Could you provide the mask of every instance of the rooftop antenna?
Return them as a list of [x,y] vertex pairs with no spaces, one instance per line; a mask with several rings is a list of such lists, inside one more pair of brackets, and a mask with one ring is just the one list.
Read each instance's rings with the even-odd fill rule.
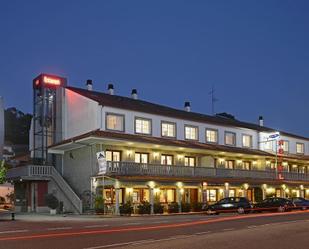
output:
[[212,115],[215,115],[215,102],[219,101],[218,100],[215,96],[215,89],[213,84],[212,87],[212,88],[210,92],[209,91],[209,95],[211,95],[211,101]]

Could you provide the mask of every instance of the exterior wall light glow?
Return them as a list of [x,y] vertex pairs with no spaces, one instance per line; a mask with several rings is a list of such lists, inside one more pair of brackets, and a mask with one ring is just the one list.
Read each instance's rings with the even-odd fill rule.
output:
[[160,192],[160,188],[154,188],[154,194],[158,194]]
[[155,186],[155,185],[154,181],[149,181],[148,185],[150,188],[154,188]]
[[248,190],[249,186],[249,184],[245,183],[243,186],[245,190]]
[[183,183],[181,182],[177,182],[176,185],[178,188],[182,188],[183,187]]
[[184,189],[182,187],[180,190],[180,194],[184,194]]
[[132,194],[133,192],[133,188],[126,188],[126,193],[128,194]]

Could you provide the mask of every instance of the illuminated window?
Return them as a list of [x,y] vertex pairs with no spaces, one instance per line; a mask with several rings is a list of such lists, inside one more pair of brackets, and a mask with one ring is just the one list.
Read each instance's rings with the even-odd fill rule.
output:
[[149,134],[147,135],[151,134],[151,121],[150,119],[140,118],[135,118],[135,133],[144,134]]
[[236,134],[232,132],[225,132],[225,144],[227,145],[231,145],[235,146],[236,144]]
[[250,135],[242,135],[242,143],[243,147],[252,147],[252,136]]
[[167,122],[162,122],[161,127],[161,133],[163,137],[174,137],[172,138],[176,137],[176,125],[175,123]]
[[273,150],[273,141],[266,141],[268,142],[264,142],[264,150]]
[[112,161],[119,162],[121,159],[121,152],[119,151],[115,151],[107,150],[106,153],[106,161]]
[[195,165],[196,159],[197,158],[193,157],[186,156],[184,162],[185,162],[185,166],[190,166],[194,167],[196,164]]
[[207,192],[207,201],[209,202],[213,202],[217,201],[217,190],[215,189],[208,189]]
[[213,129],[206,129],[206,142],[213,143],[218,143],[218,131]]
[[235,165],[235,161],[233,160],[226,160],[225,163],[225,168],[228,169],[234,169]]
[[172,165],[173,163],[173,156],[171,155],[161,155],[161,164],[164,165]]
[[140,153],[136,152],[135,155],[135,163],[139,163],[148,164],[149,160],[149,154],[147,153]]
[[187,126],[186,124],[185,129],[185,139],[192,140],[198,140],[198,127],[192,126]]
[[296,143],[296,153],[300,154],[304,154],[304,144],[302,143]]
[[284,152],[289,152],[289,141],[283,141],[283,143],[282,147]]
[[124,115],[108,113],[106,115],[106,129],[110,130],[123,131],[124,131]]
[[244,161],[242,165],[244,171],[245,170],[251,170],[251,162],[249,161]]

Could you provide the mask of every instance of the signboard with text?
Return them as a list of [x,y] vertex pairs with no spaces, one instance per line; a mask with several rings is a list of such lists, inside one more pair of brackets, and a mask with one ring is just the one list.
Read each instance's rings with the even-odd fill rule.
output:
[[104,151],[100,151],[102,152],[97,152],[96,154],[99,168],[98,173],[98,175],[102,175],[106,174],[107,166],[106,158],[105,153]]

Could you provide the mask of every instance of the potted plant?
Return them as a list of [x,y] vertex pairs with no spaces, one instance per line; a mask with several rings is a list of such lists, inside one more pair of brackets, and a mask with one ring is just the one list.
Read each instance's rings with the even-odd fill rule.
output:
[[150,214],[151,212],[151,206],[149,202],[145,201],[144,201],[140,204],[139,204],[137,208],[138,208],[138,213],[141,214]]
[[57,198],[52,194],[47,194],[45,198],[46,205],[50,208],[50,213],[51,215],[55,215],[56,213],[56,209],[58,208],[59,204],[59,202]]
[[98,194],[95,198],[95,211],[98,215],[98,213],[103,213],[104,215],[104,205],[105,205],[103,196],[99,195]]
[[120,215],[125,216],[131,216],[131,215],[133,211],[133,205],[132,207],[131,202],[127,202],[123,204],[119,207]]
[[154,205],[154,213],[157,214],[163,214],[164,210],[163,204],[162,206],[160,202],[155,202]]
[[191,207],[190,203],[183,202],[181,205],[181,212],[190,212],[191,208]]
[[179,204],[177,202],[173,202],[169,204],[168,207],[168,213],[178,213],[179,211]]
[[193,202],[191,206],[192,211],[195,212],[201,212],[203,209],[203,203],[201,202]]

